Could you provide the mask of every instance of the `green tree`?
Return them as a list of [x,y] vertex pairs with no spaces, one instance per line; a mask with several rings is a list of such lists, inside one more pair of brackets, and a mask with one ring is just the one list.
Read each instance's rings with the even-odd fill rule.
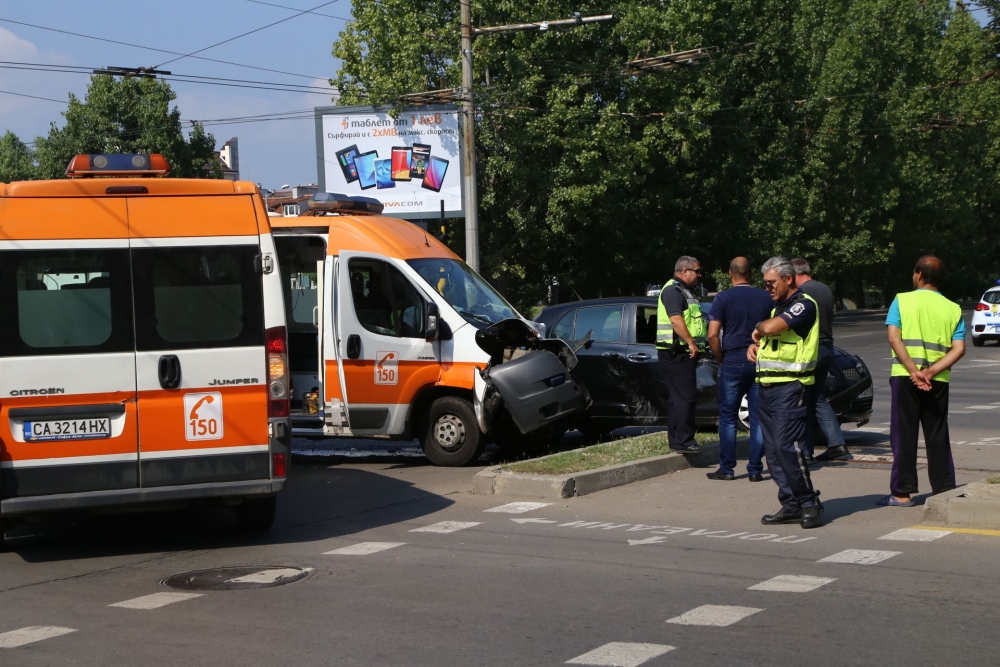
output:
[[179,108],[170,106],[177,96],[166,81],[146,78],[116,78],[104,75],[93,75],[83,101],[70,94],[68,108],[63,114],[65,122],[61,128],[52,122],[48,135],[37,139],[35,153],[39,178],[61,178],[70,159],[76,154],[99,153],[162,153],[171,165],[171,176],[196,178],[221,176],[214,154],[215,139],[201,125],[194,123],[189,136],[185,138]]
[[33,178],[35,173],[32,150],[25,144],[12,132],[8,130],[0,139],[0,182],[9,182],[21,180],[29,180]]

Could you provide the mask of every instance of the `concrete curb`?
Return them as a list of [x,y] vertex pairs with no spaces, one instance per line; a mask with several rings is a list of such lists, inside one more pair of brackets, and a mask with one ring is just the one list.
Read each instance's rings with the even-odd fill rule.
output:
[[[479,495],[503,495],[550,499],[559,499],[584,495],[692,467],[706,467],[717,465],[719,456],[719,443],[713,443],[700,448],[697,453],[689,454],[674,453],[596,469],[561,475],[546,475],[506,472],[501,465],[482,470],[473,477],[473,493]],[[748,456],[749,442],[745,437],[737,441],[737,456]],[[535,460],[544,460],[546,456]]]
[[930,525],[1000,530],[1000,497],[968,497],[967,494],[975,491],[974,487],[981,483],[974,483],[928,498],[925,503],[923,522]]

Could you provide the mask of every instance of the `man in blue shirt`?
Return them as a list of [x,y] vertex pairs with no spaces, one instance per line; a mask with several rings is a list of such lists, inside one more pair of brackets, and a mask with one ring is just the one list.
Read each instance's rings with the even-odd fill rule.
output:
[[714,300],[709,314],[708,343],[715,358],[720,365],[717,389],[719,416],[720,462],[718,471],[706,474],[710,480],[733,480],[736,461],[736,436],[739,408],[743,397],[747,396],[749,405],[750,453],[747,469],[749,482],[762,481],[764,447],[757,413],[758,387],[755,381],[755,364],[747,360],[747,350],[753,342],[751,335],[757,323],[769,318],[773,307],[772,299],[767,292],[750,284],[751,270],[749,261],[744,257],[737,257],[731,261],[728,273],[733,287],[720,293]]

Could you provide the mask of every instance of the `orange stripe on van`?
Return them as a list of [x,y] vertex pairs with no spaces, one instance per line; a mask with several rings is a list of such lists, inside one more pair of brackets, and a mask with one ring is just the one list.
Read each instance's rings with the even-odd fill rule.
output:
[[[266,387],[261,385],[216,387],[179,390],[149,390],[139,392],[139,437],[141,452],[159,452],[177,450],[243,446],[268,443],[268,426],[266,396]],[[218,439],[187,441],[185,433],[187,416],[184,411],[183,396],[188,393],[210,392],[219,391],[223,398],[223,437]]]
[[[344,360],[344,366],[349,404],[409,404],[420,390],[429,385],[469,390],[474,388],[474,369],[485,365],[473,362],[441,363],[434,361],[401,361],[398,366],[399,379],[396,385],[377,385],[374,380],[375,360]],[[327,381],[326,400],[340,397],[339,387],[333,382]],[[327,365],[327,378],[337,378],[337,364],[330,361]]]
[[[115,454],[133,454],[137,452],[136,435],[136,413],[135,393],[131,391],[68,395],[55,395],[42,398],[38,397],[4,398],[0,407],[0,461],[21,461],[42,459]],[[125,429],[120,437],[85,440],[30,442],[18,442],[13,439],[10,429],[9,409],[14,408],[28,408],[125,403]]]
[[62,199],[54,198],[20,199],[0,198],[0,240],[95,239],[128,239],[129,228],[126,204],[123,199]]
[[242,236],[259,234],[252,196],[207,197],[203,196],[173,197],[132,197],[128,199],[128,209],[131,238],[197,237],[206,236]]

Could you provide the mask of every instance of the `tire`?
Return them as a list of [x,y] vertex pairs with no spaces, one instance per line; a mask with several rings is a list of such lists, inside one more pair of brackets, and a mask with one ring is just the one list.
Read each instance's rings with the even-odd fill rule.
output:
[[244,499],[243,503],[235,508],[238,523],[242,529],[254,532],[264,532],[269,530],[274,522],[276,510],[276,494],[264,497],[253,497]]
[[486,442],[479,429],[471,402],[462,398],[447,396],[435,400],[431,405],[420,440],[423,451],[427,457],[434,465],[448,467],[458,467],[468,465],[479,459],[483,452]]
[[981,347],[985,344],[985,340],[980,337],[977,337],[973,336],[972,339],[973,345],[976,347]]

